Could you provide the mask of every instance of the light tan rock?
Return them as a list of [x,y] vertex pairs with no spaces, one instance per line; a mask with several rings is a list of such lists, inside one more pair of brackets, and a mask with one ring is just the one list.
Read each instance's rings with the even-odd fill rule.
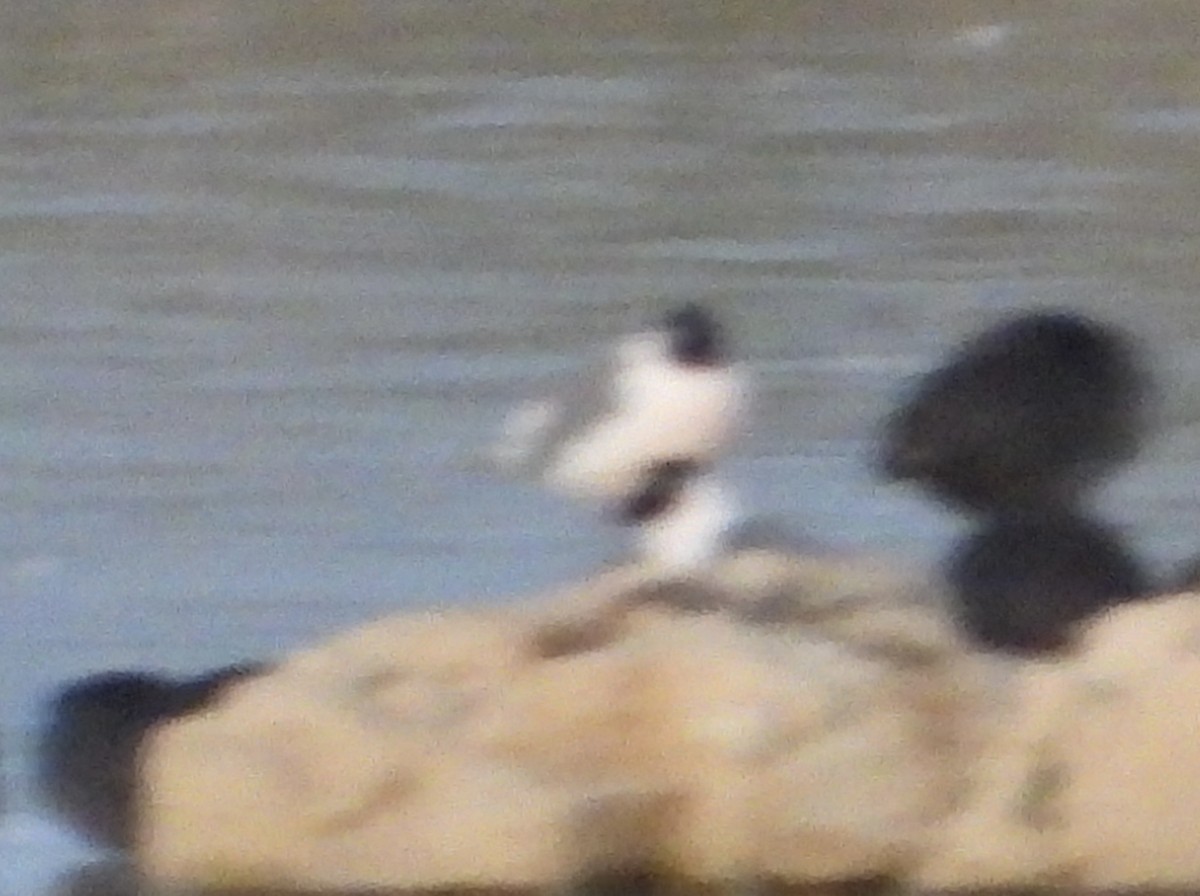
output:
[[921,889],[952,890],[1048,886],[1062,881],[1061,854],[1055,835],[1059,751],[1069,688],[1069,667],[1058,661],[1011,663],[1008,669],[999,669],[990,689],[979,693],[996,704],[975,707],[977,741],[968,753],[970,784],[955,810],[947,815],[912,878]]
[[613,570],[575,588],[506,607],[407,614],[379,621],[293,656],[272,674],[231,688],[217,707],[161,728],[145,744],[138,861],[150,879],[171,884],[309,890],[472,888],[541,889],[608,873],[643,872],[719,885],[766,879],[804,884],[886,876],[914,888],[962,889],[1056,885],[1103,888],[1197,886],[1200,872],[1200,605],[1188,595],[1127,606],[1091,624],[1073,654],[1034,663],[1001,659],[967,649],[947,626],[928,583],[864,561],[745,552],[697,582],[659,580],[634,567]]
[[1069,723],[1063,734],[1061,764],[1066,771],[1059,813],[1064,820],[1063,851],[1084,885],[1109,888],[1141,886],[1194,888],[1200,880],[1200,601],[1193,595],[1125,607],[1094,625],[1089,633],[1070,705]]
[[889,635],[865,619],[909,587],[901,578],[847,562],[764,555],[741,557],[702,583],[655,581],[636,569],[618,569],[574,590],[507,609],[411,614],[384,620],[292,657],[276,673],[240,686],[210,712],[165,726],[146,744],[139,861],[150,878],[171,883],[333,889],[457,886],[538,887],[609,872],[649,870],[695,880],[724,881],[769,876],[813,881],[892,872],[911,861],[927,824],[943,816],[965,770],[935,748],[957,741],[965,696],[947,664],[958,661],[958,644],[936,613],[912,600],[906,621]]
[[1005,687],[998,693],[1004,701],[975,759],[972,789],[960,810],[949,817],[915,879],[921,886],[953,889],[1063,885],[1078,889],[1195,888],[1200,882],[1200,742],[1195,721],[1200,717],[1200,603],[1193,594],[1127,605],[1092,622],[1072,656],[1015,666]]

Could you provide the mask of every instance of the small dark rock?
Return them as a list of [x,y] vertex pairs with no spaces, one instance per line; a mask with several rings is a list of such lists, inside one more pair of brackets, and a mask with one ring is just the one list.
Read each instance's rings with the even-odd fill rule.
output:
[[991,520],[959,547],[949,559],[947,577],[955,600],[954,612],[962,628],[973,641],[985,648],[1020,654],[1036,654],[1068,648],[1078,623],[1108,608],[1147,596],[1151,590],[1147,574],[1116,532],[1077,513],[1051,512]]
[[228,685],[265,670],[262,664],[242,664],[225,667],[192,679],[176,680],[152,673],[133,671],[107,672],[89,676],[65,687],[54,700],[39,742],[37,782],[50,807],[72,828],[96,844],[124,851],[132,846],[135,824],[134,814],[138,747],[148,731],[159,723],[195,712],[214,701]]

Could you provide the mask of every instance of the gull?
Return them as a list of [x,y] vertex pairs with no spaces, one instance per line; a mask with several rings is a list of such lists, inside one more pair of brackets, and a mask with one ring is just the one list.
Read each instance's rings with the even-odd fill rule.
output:
[[691,460],[676,459],[655,464],[645,475],[642,485],[617,507],[617,522],[636,529],[637,550],[641,560],[663,575],[685,575],[700,571],[714,562],[732,547],[734,535],[743,518],[739,504],[731,490],[714,472]]
[[670,312],[657,327],[619,339],[604,369],[561,393],[523,403],[507,417],[502,438],[492,447],[492,458],[500,469],[536,478],[558,493],[587,502],[621,500],[635,490],[649,467],[679,458],[704,465],[721,457],[739,434],[748,400],[748,377],[743,368],[729,359],[723,329],[707,309],[688,303]]

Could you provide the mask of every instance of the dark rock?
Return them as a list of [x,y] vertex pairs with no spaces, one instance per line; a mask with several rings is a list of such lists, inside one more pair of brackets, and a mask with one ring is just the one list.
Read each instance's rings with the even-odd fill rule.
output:
[[1068,648],[1079,622],[1113,606],[1148,596],[1151,589],[1147,574],[1117,533],[1090,519],[1069,512],[992,519],[955,551],[948,564],[947,577],[955,599],[954,614],[965,633],[982,647],[1013,653],[1034,654]]
[[1149,377],[1133,344],[1120,331],[1072,313],[1032,312],[998,324],[964,345],[946,364],[924,377],[906,402],[885,423],[879,460],[880,471],[889,479],[913,481],[953,506],[977,512],[1004,513],[1048,506],[1071,507],[1087,489],[1136,455],[1147,427],[1147,406],[1152,391]]
[[200,710],[219,697],[226,686],[265,670],[261,663],[227,666],[198,677],[179,681],[152,673],[133,671],[107,672],[89,676],[64,688],[51,705],[48,721],[42,732],[38,752],[37,783],[50,806],[72,828],[96,844],[124,851],[131,847],[135,824],[133,813],[138,748],[147,732],[159,723]]

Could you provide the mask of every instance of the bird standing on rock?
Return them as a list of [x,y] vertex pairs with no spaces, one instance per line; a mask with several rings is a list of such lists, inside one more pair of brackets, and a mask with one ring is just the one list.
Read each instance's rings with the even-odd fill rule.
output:
[[641,487],[633,492],[617,509],[618,522],[636,528],[640,555],[660,572],[668,574],[685,574],[696,571],[716,559],[728,546],[740,517],[738,505],[730,489],[711,471],[693,461],[673,460],[654,465],[647,473]]
[[749,396],[748,374],[729,359],[723,329],[713,316],[698,304],[686,304],[670,312],[655,328],[619,339],[608,365],[602,371],[558,394],[522,403],[506,420],[503,436],[490,452],[502,469],[537,477],[555,491],[577,499],[606,502],[626,500],[655,465],[681,459],[706,465],[724,455],[739,434]]

